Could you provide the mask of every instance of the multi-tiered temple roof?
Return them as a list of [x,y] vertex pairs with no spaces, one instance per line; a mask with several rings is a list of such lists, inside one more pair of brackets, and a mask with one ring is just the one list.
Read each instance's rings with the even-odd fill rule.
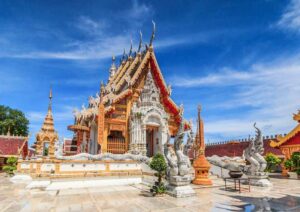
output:
[[[133,53],[132,43],[128,54],[124,52],[119,66],[117,67],[115,63],[115,56],[112,57],[112,64],[109,71],[110,74],[109,79],[106,85],[101,82],[100,90],[100,94],[97,93],[95,97],[89,97],[89,104],[87,108],[83,106],[81,111],[75,110],[74,112],[76,120],[80,122],[82,119],[93,118],[98,115],[98,107],[100,103],[104,104],[104,110],[105,114],[112,113],[115,109],[114,105],[119,103],[126,98],[135,95],[139,95],[141,84],[141,79],[143,71],[148,68],[152,70],[153,77],[156,84],[159,89],[161,96],[161,101],[167,110],[169,114],[175,117],[176,122],[180,123],[181,117],[181,108],[177,106],[171,98],[171,86],[166,84],[155,55],[153,47],[153,43],[155,28],[154,28],[149,45],[144,45],[146,49],[142,49],[143,45],[142,36],[140,38],[139,46],[137,51]],[[74,125],[69,127],[69,129],[74,130],[80,129],[83,130],[88,130],[84,126]],[[137,89],[137,93],[132,92]]]

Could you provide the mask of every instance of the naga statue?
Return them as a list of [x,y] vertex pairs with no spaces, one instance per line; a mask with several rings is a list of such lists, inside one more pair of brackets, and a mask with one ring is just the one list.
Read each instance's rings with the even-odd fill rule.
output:
[[187,134],[188,137],[187,142],[184,146],[183,153],[187,156],[189,156],[189,153],[192,149],[195,142],[195,136],[193,130],[191,129]]
[[[256,123],[254,123],[254,127],[256,131],[256,135],[255,138],[250,140],[249,146],[245,149],[243,153],[243,157],[236,157],[232,158],[226,157],[219,157],[215,155],[207,158],[210,163],[222,168],[229,170],[229,175],[231,171],[232,172],[239,172],[243,174],[239,175],[245,174],[250,179],[250,183],[257,186],[268,187],[272,185],[268,178],[268,175],[265,170],[267,163],[263,156],[264,151],[262,134],[260,129],[256,127]],[[247,162],[251,164],[249,166]]]
[[256,134],[255,139],[251,139],[249,146],[245,149],[243,155],[246,160],[251,164],[249,168],[246,170],[247,174],[252,175],[260,175],[265,172],[263,171],[266,169],[267,163],[263,156],[261,155],[264,153],[263,142],[262,134],[260,129],[256,127],[256,123],[254,123],[254,127],[256,130]]
[[181,147],[183,142],[184,134],[185,136],[184,127],[184,121],[181,121],[180,127],[174,140],[174,150],[172,147],[169,142],[170,138],[165,145],[164,151],[169,167],[168,165],[167,177],[176,176],[184,176],[190,173],[191,164],[189,158],[185,155],[184,154]]
[[166,177],[169,184],[167,188],[167,193],[173,196],[178,197],[184,197],[191,196],[195,195],[195,191],[189,185],[193,179],[193,175],[190,174],[192,169],[190,161],[188,157],[183,153],[182,149],[182,145],[185,133],[184,130],[184,120],[182,120],[179,128],[177,134],[174,139],[174,149],[169,142],[170,139],[165,143],[164,148],[164,152],[168,167],[167,168]]

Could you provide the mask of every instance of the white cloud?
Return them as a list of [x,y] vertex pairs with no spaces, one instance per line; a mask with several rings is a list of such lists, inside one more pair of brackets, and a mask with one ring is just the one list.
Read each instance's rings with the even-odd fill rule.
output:
[[277,27],[278,26],[281,28],[295,31],[299,33],[300,33],[300,0],[291,0],[289,4],[282,15],[280,19],[277,23]]
[[[263,127],[265,135],[280,133],[286,133],[292,129],[296,124],[292,119],[292,113],[296,112],[300,107],[300,100],[299,96],[300,90],[300,86],[299,82],[300,76],[300,64],[299,56],[295,56],[290,58],[282,58],[268,63],[254,64],[249,70],[243,71],[231,69],[223,69],[216,73],[201,77],[182,77],[180,78],[174,77],[175,86],[184,87],[193,87],[201,89],[205,89],[216,88],[218,93],[221,89],[222,100],[219,99],[219,95],[214,95],[213,91],[210,91],[213,97],[212,102],[207,107],[211,110],[224,110],[229,112],[246,106],[249,109],[243,109],[244,112],[239,112],[239,115],[233,114],[228,118],[223,118],[220,116],[216,119],[208,119],[205,125],[206,132],[211,135],[220,135],[228,137],[244,137],[253,132],[252,123],[257,122],[259,127]],[[234,87],[234,92],[225,92],[233,89]]]
[[93,20],[89,17],[85,16],[80,16],[78,21],[76,24],[76,25],[79,29],[88,33],[93,36],[97,36],[102,35],[103,31],[106,27],[106,23],[103,21],[97,21]]
[[[72,120],[73,118],[73,113],[72,115],[73,108],[70,106],[63,106],[58,108],[58,112],[55,107],[55,109],[53,109],[53,118],[55,121],[55,122]],[[32,111],[26,112],[26,117],[33,123],[38,123],[42,124],[45,117],[47,113],[46,109],[45,111]]]

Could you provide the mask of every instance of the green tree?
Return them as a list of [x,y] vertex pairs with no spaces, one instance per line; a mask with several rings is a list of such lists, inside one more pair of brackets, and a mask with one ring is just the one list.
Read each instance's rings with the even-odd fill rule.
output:
[[6,173],[10,175],[14,175],[14,170],[16,170],[17,160],[17,158],[13,157],[9,157],[6,162],[8,164],[4,166],[3,169]]
[[150,168],[156,171],[155,176],[159,178],[158,179],[155,183],[155,184],[150,190],[154,195],[161,194],[165,193],[166,189],[166,188],[162,180],[165,175],[167,167],[167,165],[165,159],[163,155],[159,153],[157,153],[153,158],[151,161],[150,166]]
[[285,168],[289,170],[292,170],[294,166],[293,161],[290,159],[289,159],[285,161],[284,164]]
[[296,171],[300,169],[300,152],[295,152],[293,153],[292,154],[291,159],[293,162],[294,167],[293,165],[293,167]]
[[9,130],[11,135],[29,136],[28,135],[28,128],[29,122],[22,111],[15,109],[2,105],[0,105],[0,134],[5,134]]
[[269,172],[271,172],[275,167],[281,163],[281,161],[277,156],[272,153],[268,153],[267,155],[266,153],[265,159],[267,163],[266,171]]

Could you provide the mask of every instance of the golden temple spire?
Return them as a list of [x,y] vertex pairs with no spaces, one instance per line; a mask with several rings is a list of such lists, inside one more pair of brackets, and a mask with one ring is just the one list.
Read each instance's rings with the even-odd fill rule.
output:
[[198,121],[197,128],[197,135],[195,141],[195,143],[196,157],[194,161],[193,166],[195,170],[195,179],[193,180],[193,184],[202,185],[212,185],[212,181],[208,178],[209,173],[210,165],[205,156],[205,152],[204,133],[204,127],[203,121],[201,118],[201,112],[202,108],[200,104],[198,107],[198,112],[197,123]]
[[53,99],[52,91],[52,87],[50,87],[49,96],[49,100],[48,111],[43,123],[43,124],[39,132],[37,133],[36,138],[36,143],[37,143],[36,147],[37,155],[43,155],[44,142],[50,143],[49,144],[49,155],[50,157],[54,157],[54,149],[55,151],[54,144],[57,140],[58,142],[58,135],[54,127],[54,122],[52,114],[52,97]]
[[197,145],[199,150],[199,154],[204,154],[205,145],[204,140],[204,127],[203,120],[201,118],[201,112],[202,108],[201,105],[198,105],[198,113],[197,128],[196,145]]

